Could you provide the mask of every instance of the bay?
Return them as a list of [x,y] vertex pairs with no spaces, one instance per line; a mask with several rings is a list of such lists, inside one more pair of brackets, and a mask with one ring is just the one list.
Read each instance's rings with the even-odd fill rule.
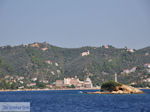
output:
[[146,89],[148,90],[144,90],[145,94],[116,94],[118,95],[110,94],[81,94],[81,92],[98,91],[96,90],[58,90],[38,91],[20,91],[0,92],[0,102],[30,102],[31,106],[31,112],[150,112],[150,90]]

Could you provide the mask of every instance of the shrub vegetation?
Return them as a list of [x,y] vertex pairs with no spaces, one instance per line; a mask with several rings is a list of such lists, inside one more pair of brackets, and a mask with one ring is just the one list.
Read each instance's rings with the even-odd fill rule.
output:
[[116,86],[121,86],[123,84],[113,81],[109,81],[104,83],[103,83],[101,87],[101,90],[104,91],[111,91],[115,90]]

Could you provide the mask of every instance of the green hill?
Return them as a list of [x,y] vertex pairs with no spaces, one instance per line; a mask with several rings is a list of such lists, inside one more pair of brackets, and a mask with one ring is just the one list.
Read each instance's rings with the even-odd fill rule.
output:
[[[146,68],[144,68],[144,63],[150,63],[150,47],[145,48],[133,51],[126,48],[121,48],[119,49],[112,46],[90,47],[89,46],[80,48],[62,48],[48,44],[49,43],[43,42],[45,43],[35,43],[27,45],[12,46],[14,47],[8,46],[0,47],[0,77],[3,78],[7,75],[14,76],[23,76],[29,79],[36,77],[40,80],[47,80],[52,83],[57,79],[62,79],[65,77],[70,77],[79,76],[80,80],[84,80],[89,75],[95,85],[99,85],[105,81],[114,79],[114,74],[117,73],[118,75],[118,80],[123,83],[131,84],[132,83],[141,84],[143,80],[149,78],[150,74]],[[86,56],[82,56],[82,52],[89,52]],[[122,72],[126,69],[130,70],[130,73]],[[131,70],[133,67],[137,67],[135,71]]]

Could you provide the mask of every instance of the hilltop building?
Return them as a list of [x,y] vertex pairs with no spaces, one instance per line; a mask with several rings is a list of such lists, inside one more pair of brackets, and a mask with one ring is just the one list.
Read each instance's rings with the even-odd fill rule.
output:
[[135,52],[134,49],[127,49],[127,51],[132,53]]
[[108,45],[104,45],[104,48],[107,49],[110,47]]
[[90,54],[89,50],[87,52],[83,52],[82,51],[81,56],[88,56]]
[[29,45],[32,47],[36,47],[39,48],[40,46],[40,44],[38,43],[34,43]]

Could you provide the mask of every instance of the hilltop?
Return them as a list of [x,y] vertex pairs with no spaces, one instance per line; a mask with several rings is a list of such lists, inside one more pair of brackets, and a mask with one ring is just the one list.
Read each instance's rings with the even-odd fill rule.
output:
[[31,79],[36,78],[39,80],[51,83],[58,79],[62,79],[65,77],[73,77],[77,76],[80,80],[84,80],[88,76],[91,78],[94,85],[99,85],[104,82],[108,80],[114,80],[114,74],[117,73],[119,82],[132,85],[139,86],[149,86],[148,83],[150,80],[150,71],[149,67],[150,59],[150,47],[143,48],[138,50],[125,48],[116,48],[110,45],[97,47],[92,47],[88,46],[79,48],[63,48],[51,45],[45,42],[43,43],[34,43],[26,45],[10,46],[6,46],[0,47],[0,76],[2,80],[12,76],[15,77],[21,77],[21,76],[25,77],[27,82],[30,82],[27,79]]

